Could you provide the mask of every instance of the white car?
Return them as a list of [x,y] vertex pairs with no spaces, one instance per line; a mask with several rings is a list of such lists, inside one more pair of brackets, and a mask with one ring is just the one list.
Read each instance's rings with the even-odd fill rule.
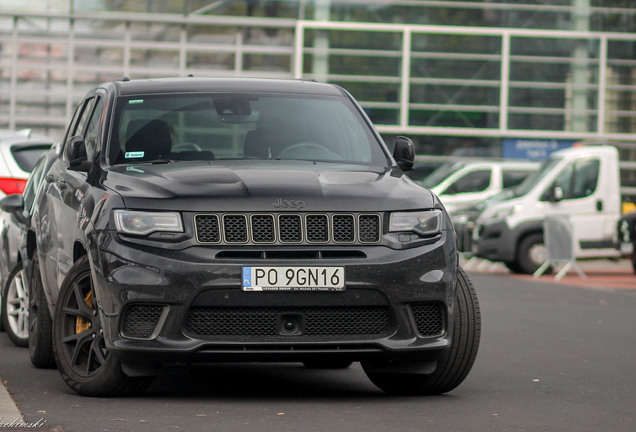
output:
[[[5,329],[14,343],[25,346],[28,340],[27,321],[28,300],[24,294],[24,275],[17,260],[18,238],[19,228],[13,216],[5,212],[0,212],[0,317],[0,330]],[[51,147],[53,140],[47,137],[33,135],[27,130],[17,132],[4,129],[0,129],[0,198],[15,193],[22,193],[27,182],[28,177],[42,153]]]
[[539,162],[519,160],[476,160],[466,160],[442,165],[425,178],[418,182],[438,195],[448,212],[452,215],[457,211],[466,209],[486,200],[499,193],[504,189],[518,185],[532,172],[538,170]]

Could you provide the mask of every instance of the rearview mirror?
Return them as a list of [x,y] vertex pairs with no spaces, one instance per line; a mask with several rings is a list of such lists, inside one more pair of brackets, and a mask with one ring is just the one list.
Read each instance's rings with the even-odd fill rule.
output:
[[396,138],[393,156],[396,161],[398,166],[404,171],[409,171],[413,168],[415,157],[415,153],[414,146],[412,142],[409,138],[402,136],[395,137]]

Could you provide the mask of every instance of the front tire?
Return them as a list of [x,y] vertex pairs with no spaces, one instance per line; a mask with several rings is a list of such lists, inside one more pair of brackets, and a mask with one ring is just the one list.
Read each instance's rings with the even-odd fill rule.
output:
[[150,377],[133,378],[124,374],[120,361],[110,354],[106,348],[97,303],[93,289],[91,270],[87,256],[82,256],[70,269],[62,285],[56,307],[53,323],[53,350],[60,374],[68,386],[82,396],[113,396],[140,392],[150,384]]
[[28,342],[30,359],[33,365],[38,368],[51,368],[55,366],[52,343],[52,320],[49,309],[48,302],[45,295],[41,276],[37,251],[35,251],[31,262],[32,268],[31,273],[31,277],[28,288],[29,298],[29,308],[28,315],[29,329]]
[[547,258],[547,254],[542,233],[534,233],[523,238],[519,244],[517,252],[517,260],[519,271],[520,273],[529,274],[533,274],[544,262]]
[[474,287],[463,269],[459,268],[458,272],[457,291],[455,303],[455,316],[453,328],[453,338],[451,347],[443,352],[437,360],[437,365],[431,373],[421,373],[413,372],[418,369],[427,370],[427,363],[403,362],[397,362],[381,365],[371,362],[363,362],[362,366],[370,380],[378,387],[390,394],[417,395],[424,395],[441,394],[451,391],[463,382],[473,365],[479,348],[481,329],[481,317],[479,304]]
[[1,307],[2,313],[2,321],[7,334],[14,344],[21,347],[27,347],[29,339],[28,312],[29,306],[28,286],[23,265],[21,261],[16,265],[7,278],[7,282],[2,294],[2,303]]

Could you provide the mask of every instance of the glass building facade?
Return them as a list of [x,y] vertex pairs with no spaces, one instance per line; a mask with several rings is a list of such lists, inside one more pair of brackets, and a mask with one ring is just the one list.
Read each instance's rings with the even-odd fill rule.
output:
[[396,134],[411,136],[419,153],[438,156],[458,154],[509,157],[511,148],[521,141],[531,146],[557,146],[578,141],[612,143],[621,148],[624,187],[636,189],[636,2],[629,0],[442,0],[347,0],[181,0],[44,0],[26,3],[13,0],[0,2],[0,128],[30,128],[59,138],[76,102],[92,84],[125,75],[134,78],[174,76],[221,76],[234,75],[313,79],[341,84],[359,100],[389,145]]

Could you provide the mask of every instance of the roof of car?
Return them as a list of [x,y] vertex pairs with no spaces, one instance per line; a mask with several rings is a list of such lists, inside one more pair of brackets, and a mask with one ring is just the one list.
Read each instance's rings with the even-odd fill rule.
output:
[[16,131],[5,129],[0,129],[0,142],[3,146],[26,145],[51,145],[54,141],[50,138],[42,135],[32,134],[28,130]]
[[342,90],[334,85],[301,80],[281,79],[247,78],[240,77],[232,78],[209,78],[187,77],[185,78],[169,78],[130,80],[125,79],[114,81],[119,90],[119,94],[123,96],[172,92],[178,93],[199,92],[262,92],[343,96]]

